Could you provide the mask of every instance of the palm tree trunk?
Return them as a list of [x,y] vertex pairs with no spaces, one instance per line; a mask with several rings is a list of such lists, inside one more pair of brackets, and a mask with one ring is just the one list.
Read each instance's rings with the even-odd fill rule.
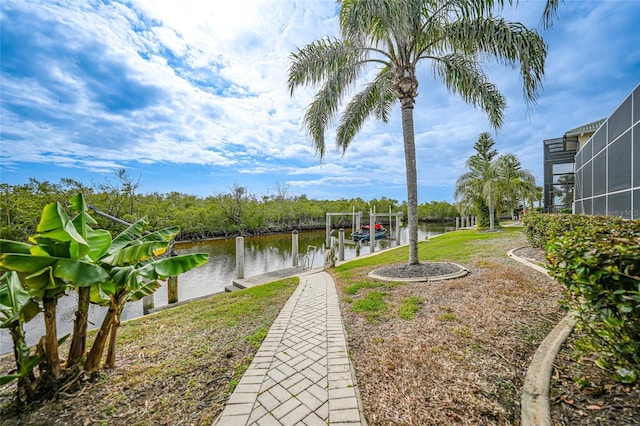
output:
[[418,203],[417,188],[417,176],[416,157],[413,114],[414,98],[405,98],[401,100],[402,122],[406,169],[408,205],[408,222],[409,244],[409,265],[419,264],[418,251],[418,216],[417,207]]
[[493,201],[490,197],[489,202],[489,212],[490,230],[494,230],[495,223],[494,216],[494,208]]
[[74,321],[74,326],[72,339],[66,366],[70,367],[76,364],[80,358],[84,356],[86,349],[86,344],[87,326],[90,295],[90,287],[80,287],[78,290],[78,307],[76,313],[76,317]]

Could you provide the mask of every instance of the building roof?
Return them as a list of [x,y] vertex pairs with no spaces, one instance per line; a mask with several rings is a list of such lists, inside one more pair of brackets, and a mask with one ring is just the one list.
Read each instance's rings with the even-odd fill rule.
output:
[[581,126],[567,131],[564,136],[570,137],[571,136],[578,136],[582,135],[586,133],[595,133],[598,128],[605,122],[606,118],[603,118],[588,124],[583,125]]

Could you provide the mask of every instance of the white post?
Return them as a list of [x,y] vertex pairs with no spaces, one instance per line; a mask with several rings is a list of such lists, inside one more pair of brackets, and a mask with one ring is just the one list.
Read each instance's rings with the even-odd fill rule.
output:
[[295,267],[299,266],[298,263],[298,253],[299,249],[298,246],[298,232],[299,231],[295,230],[292,233],[292,266]]
[[330,246],[330,242],[331,222],[331,217],[329,213],[327,213],[326,216],[326,234],[325,243],[327,248],[331,247]]
[[352,207],[352,222],[351,226],[352,228],[351,232],[353,233],[356,232],[356,227],[355,229],[356,223],[355,206],[354,204]]
[[370,231],[369,229],[370,237],[369,243],[370,249],[370,253],[373,253],[375,250],[375,221],[376,217],[375,213],[371,212],[370,213]]
[[339,228],[339,238],[338,243],[339,241],[338,254],[338,261],[344,261],[344,238],[345,232],[343,228]]
[[143,314],[146,315],[148,314],[150,310],[154,308],[154,294],[149,294],[151,295],[145,296],[143,298]]
[[397,213],[396,216],[396,245],[398,245],[398,247],[401,243],[400,239],[401,217],[401,213]]
[[244,279],[244,237],[236,237],[236,279]]
[[457,217],[455,219],[455,229],[458,230],[460,226],[459,227],[460,219],[461,218]]

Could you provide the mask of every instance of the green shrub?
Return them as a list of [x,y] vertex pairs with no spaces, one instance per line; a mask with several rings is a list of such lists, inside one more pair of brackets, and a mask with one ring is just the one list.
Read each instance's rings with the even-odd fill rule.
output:
[[523,219],[524,232],[528,240],[533,247],[542,248],[546,248],[549,243],[561,237],[567,232],[584,226],[588,226],[593,216],[566,214],[542,214],[535,212],[528,212]]
[[597,366],[613,372],[617,380],[629,383],[637,382],[640,371],[640,221],[625,220],[620,218],[576,215],[545,215],[543,219],[534,217],[531,223],[532,233],[537,242],[546,239],[548,267],[553,277],[566,287],[565,300],[566,307],[576,313],[579,327],[585,330],[589,344],[581,346],[598,352]]
[[547,215],[543,215],[533,211],[525,214],[523,218],[523,230],[529,242],[533,247],[542,248],[546,247],[547,239],[544,227],[545,219],[550,217]]

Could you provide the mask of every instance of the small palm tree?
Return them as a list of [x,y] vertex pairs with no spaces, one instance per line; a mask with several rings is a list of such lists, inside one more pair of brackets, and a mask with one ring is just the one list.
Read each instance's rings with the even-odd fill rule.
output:
[[511,214],[513,220],[515,220],[515,211],[522,200],[523,204],[527,198],[529,198],[536,185],[535,178],[530,171],[523,169],[520,160],[513,154],[506,154],[500,157],[501,164],[499,165],[502,174],[502,178],[505,182],[505,187],[504,200]]
[[[513,206],[518,204],[520,200],[524,200],[535,186],[535,179],[531,173],[521,168],[519,159],[513,154],[508,154],[497,156],[497,151],[492,147],[495,143],[489,134],[485,132],[480,134],[478,140],[474,146],[477,152],[468,159],[467,164],[469,171],[458,178],[455,188],[455,196],[459,204],[469,209],[474,208],[479,216],[479,228],[485,228],[487,220],[490,231],[495,228],[495,213],[499,206],[505,204],[511,208],[513,213]],[[488,218],[483,217],[486,212]]]
[[360,77],[372,66],[378,67],[376,76],[356,93],[341,113],[337,129],[337,147],[344,153],[366,120],[372,116],[387,123],[394,102],[400,102],[407,183],[409,242],[409,264],[418,264],[417,233],[417,178],[413,110],[418,91],[417,68],[424,62],[431,63],[435,77],[441,80],[450,91],[460,96],[467,102],[484,110],[495,129],[502,125],[505,100],[495,85],[490,82],[480,63],[480,57],[491,57],[511,66],[519,65],[526,101],[534,101],[544,70],[546,46],[540,35],[519,23],[508,22],[491,12],[497,2],[489,0],[342,0],[340,14],[341,39],[324,38],[311,43],[292,54],[288,83],[291,95],[298,86],[322,85],[304,115],[304,124],[321,160],[326,153],[325,131],[338,114],[342,100],[352,88],[356,88]]
[[458,178],[456,183],[454,195],[462,209],[462,213],[475,212],[478,217],[478,228],[483,229],[490,227],[494,219],[492,214],[490,219],[489,206],[484,193],[490,192],[490,188],[485,190],[484,186],[492,174],[491,165],[498,153],[493,147],[495,142],[488,132],[482,132],[473,147],[477,152],[468,159],[466,165],[469,171]]

